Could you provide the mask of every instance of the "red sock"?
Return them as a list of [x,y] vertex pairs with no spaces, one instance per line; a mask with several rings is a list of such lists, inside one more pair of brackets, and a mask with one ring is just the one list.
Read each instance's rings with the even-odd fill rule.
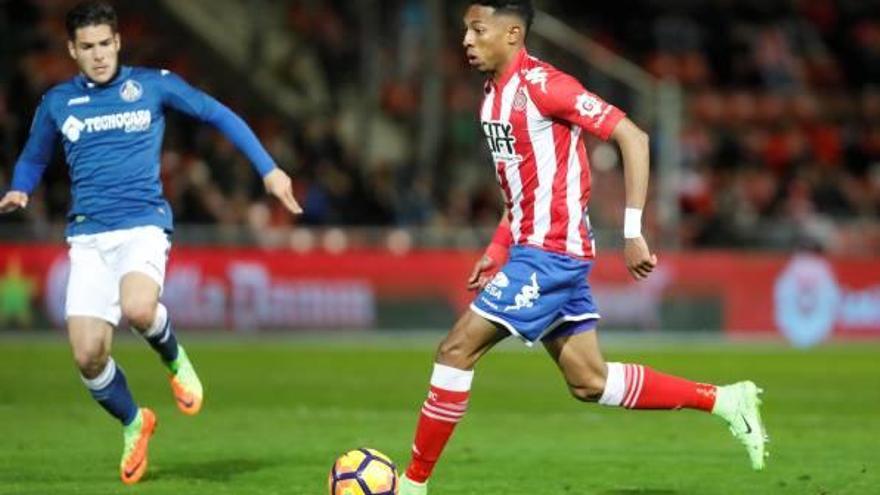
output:
[[[422,407],[413,445],[411,462],[406,471],[406,475],[410,480],[423,483],[429,478],[444,448],[452,434],[456,425],[463,417],[467,408],[472,371],[457,370],[440,365],[436,365],[429,394]],[[460,391],[455,391],[435,385],[436,381],[442,382],[446,380],[438,380],[438,373],[442,375],[457,374],[466,381],[466,390]],[[458,385],[452,388],[464,388],[460,379]]]
[[658,372],[649,367],[633,364],[608,363],[608,375],[605,392],[599,402],[606,405],[621,406],[632,409],[674,409],[689,408],[711,412],[715,404],[716,390],[715,385],[694,382]]

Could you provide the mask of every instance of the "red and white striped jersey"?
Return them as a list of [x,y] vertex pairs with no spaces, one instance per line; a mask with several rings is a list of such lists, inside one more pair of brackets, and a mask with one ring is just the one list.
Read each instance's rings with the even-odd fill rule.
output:
[[586,210],[590,195],[591,183],[589,164],[581,133],[583,129],[606,141],[625,114],[585,89],[575,78],[531,56],[523,48],[500,81],[487,81],[480,115],[482,127],[495,163],[497,177],[505,197],[514,244],[525,244],[581,258],[593,258],[594,252]]

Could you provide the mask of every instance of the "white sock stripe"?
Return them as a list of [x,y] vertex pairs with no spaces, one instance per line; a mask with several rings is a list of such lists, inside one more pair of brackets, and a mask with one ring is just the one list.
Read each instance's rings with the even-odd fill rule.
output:
[[429,418],[434,419],[438,421],[449,423],[456,423],[460,422],[461,418],[453,418],[434,414],[422,408],[422,414]]
[[640,396],[644,379],[643,367],[640,365],[631,365],[632,367],[634,379],[632,389],[625,407],[630,408],[634,408]]
[[624,401],[623,406],[629,409],[637,386],[637,379],[638,381],[637,371],[636,367],[630,364],[627,365],[629,371],[630,381],[628,387],[627,394]]
[[639,366],[631,364],[629,365],[631,379],[630,386],[624,404],[625,407],[630,408],[635,404],[636,394],[639,388]]
[[432,386],[446,390],[456,392],[466,392],[470,390],[474,374],[474,370],[463,370],[435,363],[430,382]]
[[639,401],[644,385],[645,378],[644,373],[644,368],[642,365],[638,365],[639,377],[638,388],[634,397],[632,405],[634,408]]
[[168,339],[169,339],[171,334],[170,325],[169,326],[170,321],[166,320],[166,325],[164,326],[164,330],[162,336],[159,341],[160,345],[166,343]]
[[169,321],[167,309],[162,303],[158,303],[156,310],[156,314],[153,322],[147,330],[143,332],[143,337],[154,337],[160,334],[167,326],[168,321]]
[[625,388],[625,392],[623,400],[621,405],[624,407],[628,407],[629,401],[631,397],[634,386],[634,371],[632,365],[628,364],[624,364],[626,377]]
[[468,405],[467,400],[461,403],[443,402],[435,401],[429,398],[426,402],[436,407],[448,409],[452,411],[463,411],[467,409]]
[[101,390],[107,387],[115,377],[116,371],[116,365],[111,356],[104,368],[98,376],[92,379],[89,379],[81,375],[81,378],[86,387],[92,390]]
[[632,386],[632,369],[630,364],[624,364],[625,374],[625,387],[624,396],[620,406],[627,407],[628,402],[631,394]]
[[452,417],[461,417],[465,415],[465,411],[458,412],[436,407],[427,402],[423,404],[423,410],[428,410],[437,414],[441,414],[446,415]]
[[607,374],[605,388],[599,402],[600,404],[608,406],[620,406],[623,400],[624,394],[626,390],[624,365],[620,363],[612,362],[607,363]]

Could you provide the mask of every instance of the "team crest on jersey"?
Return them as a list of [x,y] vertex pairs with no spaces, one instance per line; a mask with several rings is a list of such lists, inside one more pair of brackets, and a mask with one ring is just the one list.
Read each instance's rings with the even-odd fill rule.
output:
[[525,110],[527,105],[527,97],[524,88],[520,87],[515,94],[514,99],[512,105],[512,109],[515,111],[521,112]]
[[130,103],[140,100],[143,94],[143,89],[140,83],[132,79],[129,79],[124,82],[120,89],[120,95],[123,100]]
[[581,116],[592,118],[595,118],[603,112],[604,108],[603,102],[593,95],[587,93],[583,93],[577,97],[575,107]]
[[482,127],[487,140],[488,145],[493,157],[497,161],[521,161],[522,157],[517,154],[515,148],[516,139],[513,133],[513,127],[511,123],[500,121],[482,121]]

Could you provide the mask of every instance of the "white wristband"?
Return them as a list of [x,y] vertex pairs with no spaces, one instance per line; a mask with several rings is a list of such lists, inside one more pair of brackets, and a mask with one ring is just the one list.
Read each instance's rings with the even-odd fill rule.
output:
[[629,239],[641,237],[641,224],[642,210],[637,208],[625,208],[624,229],[624,238]]

